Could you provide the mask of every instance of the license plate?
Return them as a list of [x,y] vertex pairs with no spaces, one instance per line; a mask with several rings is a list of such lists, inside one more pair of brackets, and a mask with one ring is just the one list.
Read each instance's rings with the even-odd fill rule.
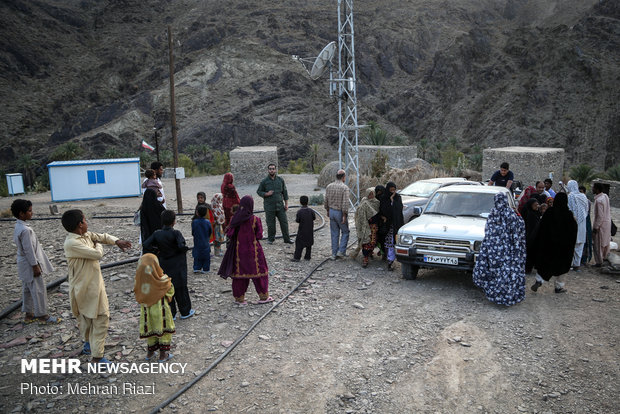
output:
[[429,263],[443,264],[450,265],[458,265],[458,258],[454,257],[437,256],[425,255],[424,256],[424,262]]

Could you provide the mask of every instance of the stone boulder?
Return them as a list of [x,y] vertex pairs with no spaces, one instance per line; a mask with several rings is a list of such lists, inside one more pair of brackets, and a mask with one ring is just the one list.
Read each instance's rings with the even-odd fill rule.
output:
[[324,188],[329,184],[334,181],[335,181],[337,172],[339,169],[339,161],[333,161],[326,164],[322,170],[317,180],[317,186]]

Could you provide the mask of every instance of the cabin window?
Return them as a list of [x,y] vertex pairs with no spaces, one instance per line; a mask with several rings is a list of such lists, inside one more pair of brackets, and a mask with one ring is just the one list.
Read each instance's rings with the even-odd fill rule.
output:
[[88,184],[101,184],[105,183],[105,174],[104,170],[88,170],[87,173],[88,180]]

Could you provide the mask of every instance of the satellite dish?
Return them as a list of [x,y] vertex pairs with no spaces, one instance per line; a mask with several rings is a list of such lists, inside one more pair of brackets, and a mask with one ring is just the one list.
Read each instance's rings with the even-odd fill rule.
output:
[[332,41],[324,47],[320,53],[315,60],[310,72],[310,77],[315,80],[322,76],[330,63],[335,53],[336,49],[336,42]]

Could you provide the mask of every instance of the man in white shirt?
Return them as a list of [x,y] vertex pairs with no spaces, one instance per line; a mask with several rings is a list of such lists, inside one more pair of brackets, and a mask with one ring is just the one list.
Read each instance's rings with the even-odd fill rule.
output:
[[151,169],[154,170],[157,178],[157,180],[162,186],[160,190],[162,196],[157,198],[157,200],[161,202],[164,208],[166,208],[165,196],[163,187],[163,183],[161,181],[162,176],[163,178],[164,169],[163,165],[160,161],[156,161],[151,163]]

